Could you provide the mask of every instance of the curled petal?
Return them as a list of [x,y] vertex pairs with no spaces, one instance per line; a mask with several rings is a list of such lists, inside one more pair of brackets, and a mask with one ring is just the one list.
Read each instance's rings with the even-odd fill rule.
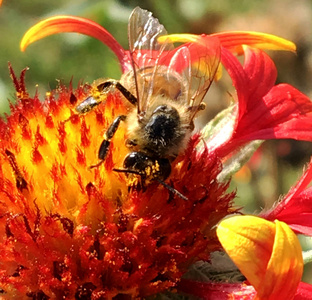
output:
[[236,216],[222,221],[218,227],[217,232],[218,237],[223,247],[241,271],[256,290],[258,299],[293,299],[302,275],[303,267],[303,262],[300,244],[296,236],[290,228],[284,223],[276,220],[275,223],[253,216]]
[[[217,149],[219,155],[222,157],[227,155],[241,145],[251,140],[255,140],[253,134],[260,128],[267,119],[263,118],[263,114],[270,112],[266,106],[261,104],[261,99],[273,86],[276,79],[276,69],[271,59],[262,51],[258,49],[252,49],[245,46],[245,61],[243,67],[239,61],[229,50],[222,48],[222,52],[221,59],[224,66],[232,79],[237,95],[238,102],[233,113],[231,113],[228,124],[221,127],[226,129],[226,135],[222,130],[209,139],[209,149]],[[244,138],[247,132],[251,135],[250,139]],[[259,114],[261,122],[258,121]]]
[[110,33],[102,27],[96,23],[90,20],[84,18],[72,16],[54,16],[41,21],[29,29],[25,34],[22,39],[20,46],[22,51],[24,51],[28,45],[47,36],[63,32],[74,32],[84,34],[95,38],[99,40],[110,48],[114,52],[117,57],[119,61],[123,71],[129,67],[129,58],[126,52],[122,47]]
[[239,103],[239,114],[237,118],[237,123],[242,117],[242,116],[254,106],[259,110],[259,98],[263,97],[273,87],[277,77],[277,71],[273,62],[266,53],[258,49],[252,49],[246,46],[244,47],[245,57],[244,65],[242,67],[239,61],[229,52],[223,49],[222,56],[222,61],[233,81],[233,85],[235,86]]
[[260,140],[290,138],[300,140],[312,141],[311,125],[312,119],[312,102],[308,97],[290,85],[286,84],[273,85],[276,78],[276,69],[272,61],[267,54],[258,49],[253,49],[246,46],[244,48],[246,58],[243,66],[231,52],[222,47],[222,62],[233,80],[233,84],[236,89],[238,101],[237,108],[235,114],[235,125],[228,139],[221,139],[217,136],[207,142],[211,149],[217,149],[218,155],[223,157],[236,150],[242,145],[254,140]]

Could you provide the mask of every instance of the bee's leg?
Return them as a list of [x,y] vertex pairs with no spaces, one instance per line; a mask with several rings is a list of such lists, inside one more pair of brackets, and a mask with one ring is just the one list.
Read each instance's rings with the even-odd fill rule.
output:
[[81,103],[75,107],[76,112],[79,114],[84,114],[90,111],[95,107],[99,105],[102,102],[97,100],[92,96],[89,96]]
[[187,201],[189,199],[173,187],[169,185],[160,179],[156,178],[156,180],[171,192],[176,195],[182,199]]
[[[137,105],[137,98],[121,84],[118,81],[114,80],[108,80],[102,83],[101,83],[96,87],[98,91],[99,94],[108,92],[111,87],[114,87],[119,90],[126,99],[133,105]],[[89,96],[83,101],[75,107],[76,112],[79,114],[83,114],[87,113],[97,106],[103,101],[97,97],[95,97],[91,95],[92,96]],[[66,120],[67,122],[70,118]]]
[[90,166],[90,169],[97,167],[99,167],[104,161],[107,155],[109,148],[111,139],[112,139],[119,126],[121,121],[125,121],[126,120],[126,116],[125,115],[121,115],[117,117],[109,127],[107,130],[104,135],[104,138],[101,144],[99,149],[98,156],[99,161],[97,164],[93,165]]
[[113,86],[114,87],[119,90],[126,99],[133,105],[137,105],[137,98],[129,91],[119,82],[115,80],[108,80],[98,85],[97,87],[99,91],[103,91]]

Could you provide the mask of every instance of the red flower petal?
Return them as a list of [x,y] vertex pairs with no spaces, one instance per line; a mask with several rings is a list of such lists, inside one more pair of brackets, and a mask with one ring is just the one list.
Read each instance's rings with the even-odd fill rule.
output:
[[24,35],[20,46],[22,51],[24,51],[28,45],[44,37],[58,33],[65,32],[74,32],[83,34],[91,36],[99,40],[110,48],[114,53],[117,57],[119,61],[123,71],[129,68],[130,66],[129,56],[126,52],[113,36],[104,28],[98,24],[90,20],[84,18],[72,16],[55,16],[46,19],[38,23],[29,29]]
[[269,210],[260,214],[260,216],[268,220],[273,220],[277,219],[282,221],[288,224],[295,232],[304,234],[312,236],[312,187],[306,189],[307,185],[312,181],[312,159],[308,168],[296,185],[292,188],[289,192],[276,206]]
[[300,282],[298,287],[297,292],[295,296],[294,300],[309,300],[311,299],[312,291],[312,285],[304,282]]
[[312,103],[309,98],[288,84],[273,85],[276,79],[276,69],[271,59],[265,53],[258,49],[245,48],[246,59],[243,67],[239,62],[228,50],[222,48],[222,62],[230,75],[237,92],[238,104],[236,119],[234,127],[230,138],[215,146],[220,156],[225,156],[242,145],[250,141],[259,139],[262,140],[268,139],[289,138],[312,141],[312,133],[311,129],[312,115]]

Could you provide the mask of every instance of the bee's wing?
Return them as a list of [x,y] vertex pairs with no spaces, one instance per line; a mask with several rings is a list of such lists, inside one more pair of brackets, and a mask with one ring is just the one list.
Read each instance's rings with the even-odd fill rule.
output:
[[200,108],[200,105],[204,98],[211,84],[215,77],[219,67],[220,62],[221,50],[219,39],[207,36],[206,36],[200,39],[198,43],[191,43],[185,44],[176,49],[175,53],[172,57],[168,66],[168,73],[175,71],[181,74],[184,84],[186,92],[185,96],[183,98],[190,111],[190,123]]
[[128,30],[129,47],[133,68],[134,76],[136,81],[136,85],[138,102],[138,112],[144,111],[146,109],[148,100],[153,92],[153,79],[159,66],[158,62],[161,57],[166,56],[167,51],[173,49],[172,43],[158,43],[157,38],[163,35],[167,35],[167,31],[165,30],[164,26],[159,23],[158,19],[154,18],[151,13],[138,7],[136,7],[133,11],[129,19]]

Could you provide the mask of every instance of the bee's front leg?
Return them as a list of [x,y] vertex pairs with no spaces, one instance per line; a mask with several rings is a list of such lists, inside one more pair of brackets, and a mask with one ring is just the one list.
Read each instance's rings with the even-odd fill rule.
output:
[[95,107],[99,105],[103,101],[103,97],[101,97],[109,92],[111,88],[115,88],[133,105],[137,105],[137,98],[129,91],[118,81],[116,80],[110,79],[99,84],[95,87],[96,92],[90,95],[74,108],[78,114],[84,114],[90,112]]
[[125,115],[121,115],[117,117],[109,127],[107,130],[104,135],[104,138],[101,144],[99,149],[98,156],[99,161],[97,164],[93,165],[90,166],[90,169],[97,167],[99,167],[104,161],[107,155],[109,148],[111,139],[112,139],[117,130],[119,126],[121,121],[125,121],[126,120],[126,116]]

